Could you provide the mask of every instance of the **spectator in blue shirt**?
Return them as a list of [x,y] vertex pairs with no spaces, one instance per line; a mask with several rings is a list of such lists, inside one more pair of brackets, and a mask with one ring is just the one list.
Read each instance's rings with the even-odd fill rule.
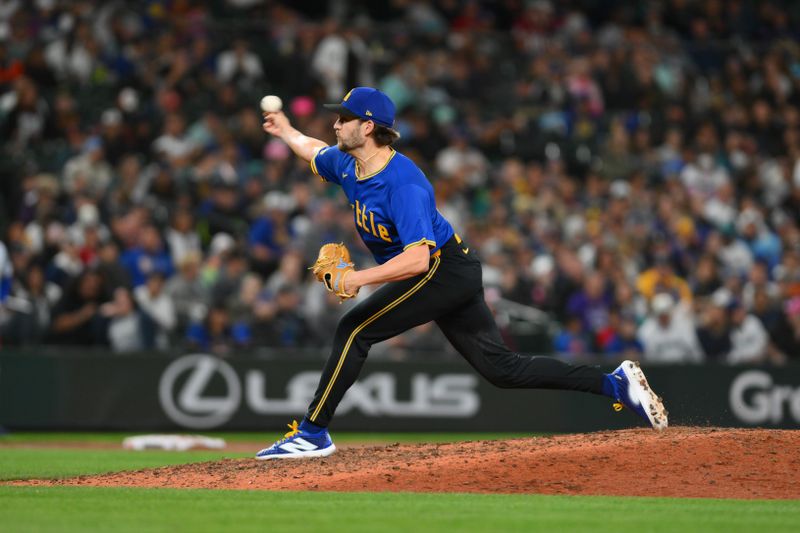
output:
[[139,232],[137,246],[124,252],[120,259],[123,265],[129,273],[133,286],[137,287],[144,284],[149,274],[153,272],[160,272],[166,279],[174,273],[174,267],[169,253],[164,245],[160,234],[154,225],[146,225]]
[[202,323],[195,323],[189,326],[186,339],[190,347],[207,351],[219,355],[229,355],[235,348],[247,346],[251,343],[252,334],[248,325],[244,323],[232,323],[229,312],[224,305],[215,305],[209,309],[207,316]]

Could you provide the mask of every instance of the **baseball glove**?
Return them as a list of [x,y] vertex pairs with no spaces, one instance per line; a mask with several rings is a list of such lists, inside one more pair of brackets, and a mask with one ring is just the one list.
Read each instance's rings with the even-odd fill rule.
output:
[[344,288],[344,282],[346,275],[355,270],[354,265],[350,259],[350,254],[346,246],[342,243],[329,243],[322,246],[319,252],[317,260],[310,269],[315,275],[319,281],[323,282],[326,288],[335,294],[340,298],[340,302],[355,296],[357,292],[351,294],[346,292]]

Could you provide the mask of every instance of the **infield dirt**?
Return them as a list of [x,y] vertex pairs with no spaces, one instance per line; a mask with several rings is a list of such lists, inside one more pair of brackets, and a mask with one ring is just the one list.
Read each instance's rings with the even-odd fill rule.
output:
[[328,458],[304,460],[264,461],[237,459],[55,480],[30,480],[14,484],[279,490],[516,493],[779,499],[800,499],[800,431],[675,427],[661,433],[640,429],[498,441],[483,441],[437,444],[402,444],[344,447]]

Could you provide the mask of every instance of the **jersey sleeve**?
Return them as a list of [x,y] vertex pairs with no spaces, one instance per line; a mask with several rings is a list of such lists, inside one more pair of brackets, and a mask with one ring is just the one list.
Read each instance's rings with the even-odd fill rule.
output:
[[429,192],[417,185],[407,185],[395,190],[391,197],[391,206],[395,227],[404,250],[416,245],[425,244],[436,247],[436,242],[432,222],[433,218],[431,198]]
[[341,180],[339,170],[341,161],[344,154],[334,146],[328,146],[321,149],[314,155],[310,161],[311,170],[315,175],[320,176],[323,180],[341,185]]

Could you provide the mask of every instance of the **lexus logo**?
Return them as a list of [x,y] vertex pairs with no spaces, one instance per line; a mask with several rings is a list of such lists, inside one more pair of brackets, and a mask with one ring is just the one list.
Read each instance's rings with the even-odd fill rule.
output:
[[[320,371],[276,372],[280,385],[271,395],[267,395],[267,375],[264,370],[240,368],[238,375],[230,363],[205,354],[192,354],[177,359],[167,366],[159,381],[159,395],[161,406],[168,417],[179,426],[195,429],[211,429],[229,422],[243,405],[248,413],[260,416],[293,415],[304,412],[313,399],[320,377]],[[480,407],[480,397],[477,391],[477,377],[471,374],[444,374],[432,375],[421,371],[408,377],[407,394],[400,394],[401,385],[397,376],[388,372],[374,372],[354,382],[338,407],[338,413],[343,414],[355,411],[365,416],[464,418],[475,416]],[[218,387],[224,381],[224,388]]]
[[[182,426],[195,429],[208,429],[222,425],[231,418],[240,405],[242,394],[241,383],[234,369],[227,363],[215,357],[203,354],[192,354],[176,360],[167,367],[162,376],[159,385],[159,396],[162,407],[171,420]],[[210,382],[218,372],[226,384],[226,392],[224,396],[203,396]],[[185,372],[188,376],[177,391],[179,379]]]

